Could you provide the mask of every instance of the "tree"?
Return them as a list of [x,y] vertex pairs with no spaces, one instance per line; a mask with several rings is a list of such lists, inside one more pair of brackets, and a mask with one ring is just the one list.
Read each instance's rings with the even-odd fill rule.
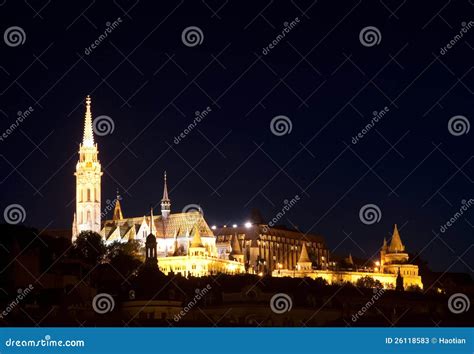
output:
[[103,260],[106,252],[106,248],[103,242],[101,235],[95,232],[91,231],[82,231],[77,237],[73,245],[72,253],[72,257],[79,259],[83,261],[88,264],[93,265]]
[[138,268],[143,262],[139,259],[139,254],[141,247],[139,241],[135,240],[131,240],[125,243],[117,242],[113,243],[107,247],[106,258],[109,263],[112,266],[126,278]]
[[319,287],[327,286],[328,284],[327,280],[321,277],[316,277],[314,280],[315,285]]
[[383,288],[383,287],[382,283],[378,280],[375,279],[370,276],[366,276],[359,278],[356,283],[357,288],[358,287],[369,288]]

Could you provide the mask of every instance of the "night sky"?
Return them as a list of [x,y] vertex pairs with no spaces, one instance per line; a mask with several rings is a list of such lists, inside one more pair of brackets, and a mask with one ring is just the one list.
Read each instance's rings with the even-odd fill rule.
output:
[[[474,211],[469,209],[443,234],[440,229],[473,195],[472,132],[452,134],[448,128],[451,117],[462,116],[461,123],[473,122],[473,71],[474,23],[450,49],[440,52],[472,19],[473,5],[467,1],[442,2],[356,1],[219,2],[215,1],[159,2],[130,1],[98,2],[29,2],[5,0],[0,4],[1,34],[14,25],[25,31],[24,43],[8,45],[3,35],[0,44],[0,133],[5,133],[20,112],[33,108],[33,112],[0,143],[0,214],[11,204],[20,204],[26,211],[25,224],[40,228],[70,228],[74,210],[75,166],[83,128],[85,96],[91,94],[93,118],[104,115],[113,119],[113,133],[96,137],[104,175],[102,181],[102,204],[114,198],[119,187],[125,217],[147,215],[151,202],[157,206],[161,197],[163,172],[167,170],[173,212],[180,212],[187,204],[200,204],[209,224],[245,223],[252,208],[258,208],[269,221],[296,195],[301,198],[280,223],[324,236],[333,253],[368,258],[375,254],[396,223],[409,252],[420,251],[433,270],[472,272]],[[368,225],[360,221],[359,211],[366,204],[376,204],[382,213],[379,221]],[[273,134],[270,125],[275,116],[286,116],[291,123],[291,132],[280,136]],[[178,145],[174,141],[195,118],[195,114],[209,107],[211,111]],[[202,43],[183,44],[182,32],[192,25],[202,30]],[[351,141],[385,106],[389,110],[356,145]],[[362,44],[358,34],[369,25],[380,31],[379,42]],[[95,49],[88,49],[114,20],[120,22]],[[284,38],[264,54],[264,50],[292,21],[296,21]]]

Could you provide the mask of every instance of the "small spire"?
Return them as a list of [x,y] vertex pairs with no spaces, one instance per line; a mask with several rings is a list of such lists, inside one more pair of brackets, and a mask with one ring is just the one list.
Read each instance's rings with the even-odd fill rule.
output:
[[163,197],[161,201],[161,212],[163,217],[165,218],[169,216],[171,203],[168,195],[167,178],[167,174],[165,170],[164,175],[164,182]]
[[236,255],[241,255],[242,253],[241,247],[239,242],[238,239],[237,234],[234,234],[232,237],[232,243],[231,247],[232,249],[230,253],[231,256]]
[[92,121],[91,104],[91,99],[89,95],[87,95],[86,100],[86,109],[85,118],[84,129],[83,142],[83,146],[88,147],[92,147],[94,146],[93,125]]
[[397,226],[397,224],[395,224],[393,233],[389,248],[389,252],[394,253],[402,252],[406,249],[405,248],[401,240]]
[[199,227],[197,224],[194,228],[193,239],[192,237],[191,246],[193,248],[200,248],[204,247],[202,241],[200,233]]
[[117,195],[116,197],[114,211],[113,216],[113,220],[123,220],[123,215],[120,202],[121,197],[119,193],[119,191],[117,188]]
[[308,254],[306,246],[306,242],[303,242],[300,255],[298,262],[299,263],[306,263],[311,262],[311,261]]

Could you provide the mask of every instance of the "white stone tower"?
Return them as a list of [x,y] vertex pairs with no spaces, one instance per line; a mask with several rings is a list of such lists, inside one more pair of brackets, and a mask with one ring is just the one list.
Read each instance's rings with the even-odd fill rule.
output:
[[80,144],[79,155],[79,160],[76,166],[76,211],[74,217],[72,236],[73,243],[79,233],[83,231],[92,231],[100,233],[101,227],[101,175],[102,177],[101,165],[98,159],[98,151],[97,144],[94,144],[94,140],[91,109],[91,98],[87,95],[86,102],[86,107],[83,142]]

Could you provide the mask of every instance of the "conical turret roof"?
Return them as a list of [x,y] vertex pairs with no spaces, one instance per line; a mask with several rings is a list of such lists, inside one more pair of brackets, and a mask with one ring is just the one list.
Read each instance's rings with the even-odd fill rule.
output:
[[394,253],[402,252],[406,249],[405,248],[401,240],[398,229],[396,224],[395,223],[393,233],[389,248],[389,252]]
[[308,254],[306,246],[306,242],[303,242],[300,255],[298,262],[299,263],[306,263],[311,262],[311,261]]

